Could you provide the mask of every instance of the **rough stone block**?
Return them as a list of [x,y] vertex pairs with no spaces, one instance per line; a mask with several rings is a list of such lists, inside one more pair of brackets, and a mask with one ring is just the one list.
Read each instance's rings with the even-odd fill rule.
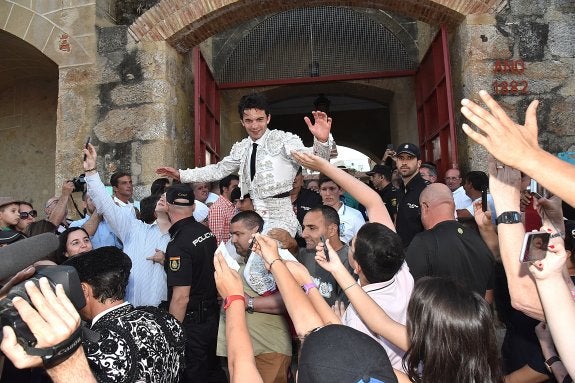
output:
[[535,61],[539,61],[543,60],[545,51],[544,50],[548,40],[549,29],[549,25],[540,23],[530,22],[520,22],[515,29],[515,33],[518,38],[518,48],[520,57],[524,60]]
[[473,58],[478,60],[485,59],[505,59],[513,57],[510,48],[512,44],[510,39],[504,36],[493,26],[469,26],[469,49],[473,56]]
[[549,6],[549,0],[509,0],[511,11],[514,15],[525,15],[534,16],[532,15],[540,16],[544,15],[547,10]]
[[575,56],[575,24],[571,22],[555,22],[549,24],[549,41],[548,43],[551,54],[563,57],[571,57]]
[[122,106],[145,103],[156,102],[164,102],[169,101],[172,88],[165,80],[147,80],[131,85],[119,85],[111,91],[111,100],[115,105]]
[[559,11],[563,13],[575,13],[575,0],[555,0],[554,2],[555,8]]
[[97,28],[98,36],[97,51],[100,53],[112,52],[124,49],[127,44],[127,26],[114,26],[112,27]]
[[108,112],[103,120],[95,126],[94,131],[100,141],[107,143],[122,143],[134,140],[153,140],[165,136],[167,127],[171,123],[164,104],[145,104],[129,108],[114,109]]

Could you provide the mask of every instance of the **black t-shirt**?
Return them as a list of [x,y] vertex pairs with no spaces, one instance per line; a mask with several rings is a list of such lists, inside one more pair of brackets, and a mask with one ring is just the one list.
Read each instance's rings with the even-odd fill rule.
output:
[[416,234],[406,252],[406,261],[415,280],[424,276],[451,277],[484,297],[486,290],[493,289],[494,279],[494,269],[495,261],[489,249],[476,231],[465,227],[456,221],[452,220],[439,223],[431,229]]
[[408,246],[415,235],[424,230],[420,217],[420,213],[419,198],[421,193],[428,183],[417,173],[408,183],[397,191],[397,211],[396,226],[397,234],[401,237],[404,248]]
[[385,204],[391,218],[393,219],[397,211],[397,188],[396,190],[390,182],[387,186],[382,189],[377,191],[381,198]]
[[171,238],[166,250],[164,267],[167,275],[168,293],[168,301],[171,300],[173,286],[191,286],[191,293],[188,308],[192,309],[202,301],[217,301],[217,290],[215,285],[213,261],[214,253],[217,247],[217,241],[212,232],[205,226],[195,221],[194,217],[189,217],[176,222],[169,230]]

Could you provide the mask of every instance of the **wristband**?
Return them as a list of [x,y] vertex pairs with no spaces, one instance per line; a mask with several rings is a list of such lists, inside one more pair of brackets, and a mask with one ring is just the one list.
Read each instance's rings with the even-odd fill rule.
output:
[[304,289],[306,295],[308,295],[310,290],[314,288],[317,288],[317,286],[314,282],[310,282],[310,283],[305,284],[301,287]]
[[82,343],[82,328],[78,327],[75,331],[69,338],[52,347],[40,348],[36,348],[27,346],[23,346],[26,353],[30,355],[40,356],[43,362],[44,367],[48,369],[57,365],[64,361],[76,351]]
[[228,295],[224,300],[224,310],[227,310],[233,301],[238,300],[242,300],[244,303],[245,305],[245,297],[242,295]]
[[94,171],[97,171],[97,168],[95,167],[87,170],[85,170],[85,174],[86,173]]
[[552,372],[552,365],[557,362],[561,360],[557,355],[555,355],[544,361],[544,363],[546,367],[549,372]]
[[275,259],[271,262],[269,266],[269,270],[271,271],[272,266],[276,261],[281,260],[281,258],[277,258]]

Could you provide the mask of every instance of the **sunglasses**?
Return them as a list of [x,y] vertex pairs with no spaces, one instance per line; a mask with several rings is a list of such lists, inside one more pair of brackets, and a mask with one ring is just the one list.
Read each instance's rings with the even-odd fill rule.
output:
[[36,218],[37,216],[37,212],[36,210],[32,210],[28,212],[21,212],[19,213],[20,217],[20,219],[28,219],[29,217]]

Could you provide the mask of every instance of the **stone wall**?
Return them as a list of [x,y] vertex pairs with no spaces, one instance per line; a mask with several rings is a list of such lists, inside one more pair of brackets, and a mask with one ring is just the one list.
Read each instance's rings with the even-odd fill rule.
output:
[[[455,63],[453,73],[457,80],[454,85],[457,110],[462,96],[476,99],[478,90],[484,89],[493,94],[497,91],[496,98],[515,120],[523,123],[526,108],[532,100],[539,99],[538,117],[540,146],[553,153],[575,150],[575,131],[572,127],[573,113],[575,109],[575,79],[573,75],[575,60],[575,6],[572,1],[526,0],[508,0],[494,14],[470,15],[458,29],[452,44],[452,59]],[[486,155],[484,149],[471,143],[460,133],[460,142],[467,150],[467,157],[462,159],[468,169],[486,169]],[[517,70],[506,69],[504,60],[508,60],[507,64],[514,63]],[[458,129],[463,121],[458,112]],[[497,67],[497,60],[502,60],[502,67]],[[522,92],[527,83],[527,91]],[[513,85],[519,88],[516,92]]]
[[127,34],[127,27],[123,26],[98,28],[98,71],[101,76],[97,89],[97,103],[96,120],[93,131],[93,141],[102,155],[99,164],[102,177],[107,181],[112,173],[120,169],[132,174],[135,198],[141,198],[149,194],[149,186],[156,177],[154,170],[159,166],[191,166],[193,138],[193,105],[190,97],[193,93],[193,84],[191,63],[164,42],[144,42],[136,45]]
[[[0,91],[0,144],[1,142],[0,158],[2,179],[0,183],[0,195],[8,195],[32,202],[37,210],[43,215],[43,206],[46,200],[52,196],[55,188],[54,181],[56,136],[55,132],[56,120],[56,110],[58,95],[58,87],[57,78],[21,82],[16,86]],[[75,175],[69,174],[70,178]]]

